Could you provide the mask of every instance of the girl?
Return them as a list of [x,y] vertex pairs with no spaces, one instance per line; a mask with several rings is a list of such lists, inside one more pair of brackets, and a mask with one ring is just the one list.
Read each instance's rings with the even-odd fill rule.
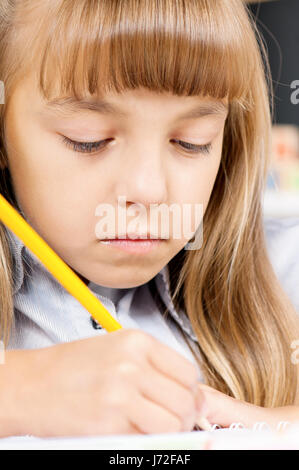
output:
[[[291,343],[299,337],[297,315],[274,273],[266,250],[261,204],[269,163],[270,111],[266,77],[253,22],[241,0],[169,0],[161,2],[142,0],[1,0],[0,77],[5,85],[5,102],[1,109],[1,140],[2,192],[120,321],[125,328],[108,334],[89,318],[86,312],[54,279],[31,252],[7,229],[1,225],[1,332],[6,351],[1,371],[0,410],[2,435],[22,434],[55,435],[141,433],[191,431],[200,415],[225,427],[236,420],[248,425],[255,421],[298,420],[298,368],[291,360]],[[149,239],[158,227],[145,228],[151,205],[203,204],[203,237],[199,249],[184,249],[190,237],[165,236],[145,242],[105,242],[104,232],[95,234],[97,204],[104,203],[115,209],[120,195],[125,197],[127,215],[137,204],[145,209],[142,226]],[[192,222],[192,237],[196,234],[200,224]],[[118,226],[111,239],[121,236]]]

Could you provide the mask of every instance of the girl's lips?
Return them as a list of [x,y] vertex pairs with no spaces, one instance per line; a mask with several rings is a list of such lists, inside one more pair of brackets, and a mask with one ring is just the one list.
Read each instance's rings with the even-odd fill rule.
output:
[[103,240],[100,240],[100,243],[106,245],[107,247],[111,247],[122,250],[127,252],[136,253],[146,253],[150,251],[154,248],[159,246],[165,240],[161,239],[121,239],[107,239]]

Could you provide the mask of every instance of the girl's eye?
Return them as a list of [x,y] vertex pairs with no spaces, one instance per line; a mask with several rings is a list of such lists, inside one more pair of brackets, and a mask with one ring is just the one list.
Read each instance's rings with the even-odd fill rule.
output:
[[[111,138],[103,140],[96,142],[80,142],[74,141],[66,137],[63,137],[63,142],[74,151],[82,153],[94,153],[99,150],[103,148],[111,140]],[[182,148],[190,153],[196,154],[200,153],[205,154],[209,154],[211,149],[212,145],[211,143],[204,145],[197,145],[186,142],[179,140],[174,139],[174,142],[178,143]]]
[[174,141],[178,143],[183,148],[191,153],[198,154],[196,153],[209,154],[211,149],[212,145],[211,143],[204,145],[197,145],[186,142],[179,140],[174,139]]
[[102,148],[112,139],[107,139],[96,142],[80,142],[74,141],[66,137],[63,137],[63,141],[65,145],[69,147],[73,150],[77,152],[86,153],[93,153]]

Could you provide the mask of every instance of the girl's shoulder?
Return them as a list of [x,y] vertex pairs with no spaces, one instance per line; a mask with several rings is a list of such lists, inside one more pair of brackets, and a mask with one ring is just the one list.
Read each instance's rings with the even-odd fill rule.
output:
[[268,252],[270,259],[278,278],[299,314],[299,215],[298,217],[276,218],[265,219],[264,222],[265,233]]

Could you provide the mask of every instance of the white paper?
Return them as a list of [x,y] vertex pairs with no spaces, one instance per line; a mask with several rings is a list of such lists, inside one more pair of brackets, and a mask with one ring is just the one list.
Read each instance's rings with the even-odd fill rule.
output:
[[226,429],[221,429],[210,432],[200,431],[177,433],[150,434],[144,435],[139,434],[131,435],[107,435],[88,437],[50,438],[40,438],[32,436],[19,436],[0,439],[0,449],[39,449],[44,450],[49,449],[53,450],[57,449],[66,450],[74,449],[83,450],[112,450],[116,451],[121,449],[140,450],[208,450],[229,449],[233,450],[244,449],[280,449],[299,450],[299,427],[291,428],[282,432],[260,430],[262,431],[254,431],[250,429],[240,429],[236,430]]

